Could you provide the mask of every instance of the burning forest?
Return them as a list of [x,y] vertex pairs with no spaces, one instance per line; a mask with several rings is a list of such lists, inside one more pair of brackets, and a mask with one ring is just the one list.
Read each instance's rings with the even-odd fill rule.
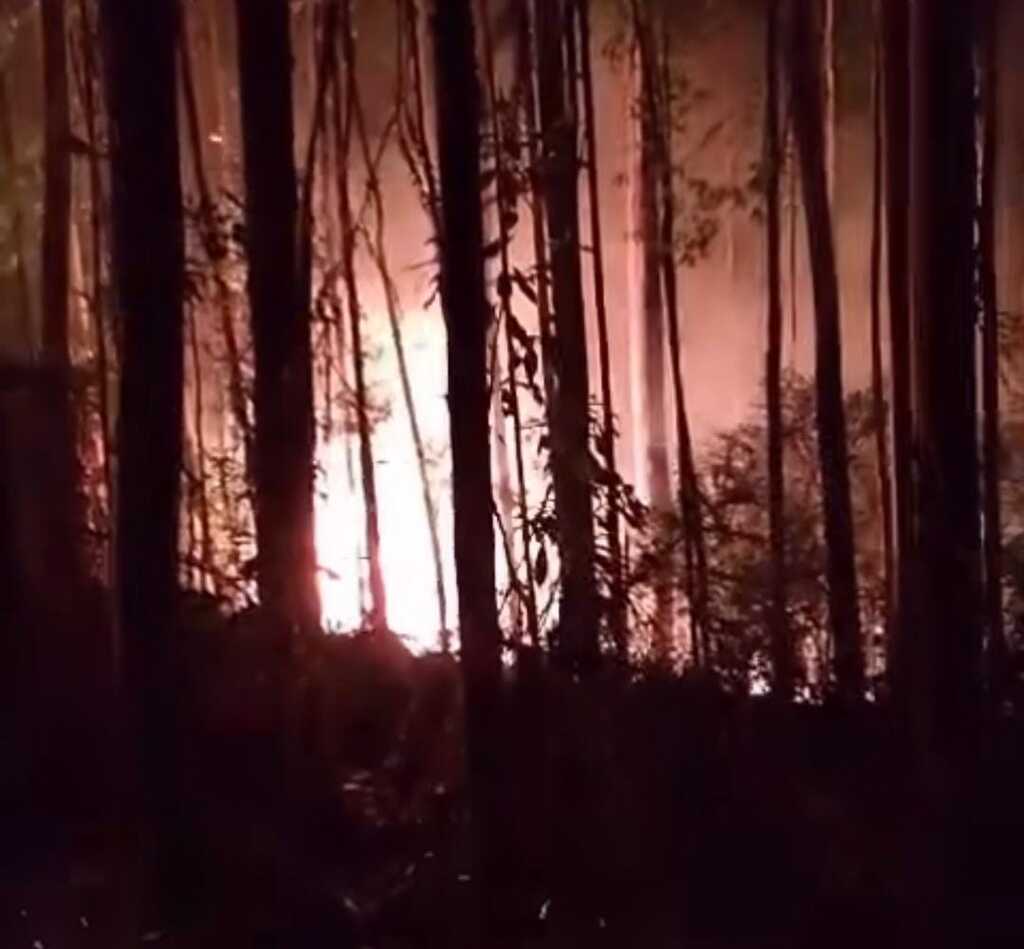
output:
[[5,946],[345,947],[842,946],[1013,942],[1024,837],[1024,427],[1021,179],[1024,125],[1015,102],[1024,9],[1000,0],[0,0],[0,675],[7,701],[0,723],[0,941]]

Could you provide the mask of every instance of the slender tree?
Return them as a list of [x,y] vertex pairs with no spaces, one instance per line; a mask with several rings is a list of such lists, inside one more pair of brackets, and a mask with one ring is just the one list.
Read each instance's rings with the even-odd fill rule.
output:
[[[664,516],[673,510],[668,444],[668,425],[666,403],[666,320],[662,281],[661,235],[659,225],[659,160],[658,125],[656,48],[647,0],[632,0],[632,15],[637,75],[639,150],[635,190],[636,240],[638,244],[638,294],[642,312],[641,384],[646,404],[646,433],[645,474],[650,502],[653,510]],[[656,590],[657,613],[655,650],[663,659],[668,658],[673,646],[674,607],[671,586],[663,579]]]
[[595,545],[589,440],[589,407],[587,353],[579,234],[577,128],[570,86],[576,84],[566,69],[566,44],[572,24],[566,0],[535,0],[534,13],[539,114],[544,160],[536,172],[541,176],[549,250],[554,336],[551,354],[556,383],[554,404],[550,407],[552,464],[562,577],[558,641],[558,656],[572,666],[594,665],[599,655],[598,607],[595,574]]
[[495,558],[488,417],[487,340],[490,309],[486,299],[482,202],[479,187],[481,167],[480,152],[481,93],[476,64],[472,0],[436,0],[433,12],[435,98],[441,220],[441,297],[448,333],[448,397],[452,459],[452,491],[462,675],[465,689],[468,762],[480,868],[485,886],[496,868],[491,834],[499,819],[494,799],[500,780],[500,745],[497,736],[501,666],[500,637],[495,598]]
[[983,608],[977,434],[975,229],[977,222],[977,171],[975,109],[974,29],[982,5],[969,2],[914,3],[911,15],[913,119],[911,128],[912,194],[912,254],[915,327],[915,401],[919,502],[917,557],[921,568],[920,630],[913,648],[915,704],[919,705],[919,738],[929,751],[967,750],[979,698]]
[[[135,714],[128,716],[137,728],[136,746],[142,769],[141,792],[160,837],[162,870],[172,872],[177,862],[172,858],[181,840],[176,706],[174,621],[178,591],[179,486],[182,457],[183,401],[183,312],[184,234],[176,112],[174,50],[178,14],[176,0],[155,0],[142,6],[132,0],[102,0],[101,9],[105,40],[112,151],[113,242],[116,296],[123,330],[118,437],[117,601],[124,656],[124,682]],[[166,884],[178,878],[176,874],[162,878]]]
[[781,180],[782,148],[780,140],[779,77],[779,0],[766,0],[764,156],[767,298],[767,343],[765,369],[769,503],[769,526],[771,561],[771,600],[770,627],[774,675],[773,687],[776,695],[783,700],[790,698],[793,687],[793,655],[787,618],[784,510],[784,455],[782,397],[782,336],[783,332],[781,218]]
[[[16,274],[18,298],[19,320],[23,346],[26,352],[32,352],[36,344],[34,309],[26,262],[27,245],[26,240],[25,214],[19,196],[15,195],[13,202],[11,228],[16,251]],[[0,152],[7,167],[13,169],[17,163],[12,112],[8,87],[9,81],[6,73],[0,73]]]
[[606,537],[611,578],[610,585],[610,632],[620,654],[624,654],[627,639],[619,510],[618,471],[616,456],[615,413],[612,380],[611,350],[607,301],[598,155],[597,127],[591,45],[592,41],[591,16],[592,0],[575,0],[579,29],[581,78],[585,127],[586,171],[590,220],[590,240],[593,256],[594,300],[597,322],[602,418],[601,456],[609,478],[610,495],[603,525]]
[[887,644],[887,676],[890,692],[901,692],[903,653],[913,629],[913,592],[915,588],[914,526],[916,503],[913,475],[911,376],[911,310],[909,241],[910,187],[910,45],[909,0],[886,0],[881,5],[884,72],[885,214],[890,365],[892,400],[895,559],[893,585],[889,588],[890,620]]
[[259,582],[261,599],[285,637],[297,630],[307,632],[319,626],[319,611],[313,531],[313,462],[314,434],[309,301],[301,295],[300,250],[297,215],[297,186],[293,152],[294,133],[290,75],[289,8],[285,0],[238,0],[236,6],[246,192],[246,230],[249,260],[248,283],[255,362],[255,430],[254,449]]
[[875,7],[872,89],[872,126],[873,148],[870,262],[870,327],[871,383],[878,485],[882,518],[882,539],[885,587],[887,592],[884,625],[886,642],[891,641],[892,610],[892,592],[894,588],[895,565],[893,500],[889,452],[889,428],[884,390],[881,297],[883,220],[882,222],[884,153],[882,98],[882,50],[880,40],[880,25],[881,11]]
[[820,44],[816,43],[815,6],[794,1],[791,5],[788,56],[792,95],[794,131],[800,162],[815,311],[815,383],[817,403],[817,433],[821,472],[826,546],[826,573],[831,631],[835,649],[835,680],[840,695],[849,702],[863,697],[864,667],[860,629],[842,373],[839,293],[823,139]]
[[982,322],[983,485],[985,608],[990,689],[998,700],[1006,684],[1006,646],[1003,613],[1002,564],[1002,516],[1000,492],[1001,479],[999,317],[996,253],[996,190],[998,179],[998,150],[1000,95],[1000,72],[997,60],[998,2],[991,2],[983,14],[979,26],[983,83],[983,119],[981,194],[979,238]]
[[342,258],[342,278],[345,287],[354,378],[361,481],[365,513],[365,527],[372,628],[379,630],[387,628],[386,590],[381,559],[381,542],[375,468],[365,368],[365,354],[362,339],[363,312],[356,273],[357,228],[356,211],[353,207],[350,180],[350,160],[354,143],[356,112],[355,48],[351,22],[351,0],[343,0],[340,35],[341,53],[335,72],[335,104],[334,127],[338,174],[337,188],[341,226]]
[[81,524],[76,505],[78,476],[76,429],[71,390],[69,336],[71,313],[70,300],[71,172],[71,138],[66,9],[64,0],[44,0],[41,7],[42,22],[44,91],[46,106],[44,168],[44,195],[41,262],[42,340],[45,357],[57,371],[56,377],[60,382],[49,395],[49,406],[58,436],[55,445],[54,472],[57,479],[59,495],[54,501],[48,533],[52,547],[48,556],[52,568],[72,589],[81,582],[82,563],[78,556]]
[[676,206],[673,155],[672,79],[670,61],[670,31],[668,22],[663,22],[663,46],[660,61],[656,124],[661,190],[661,215],[658,244],[662,275],[670,357],[679,485],[679,508],[685,530],[686,562],[691,618],[691,637],[694,660],[698,665],[711,660],[708,624],[708,569],[699,484],[694,456],[682,371],[678,277],[675,257],[676,237]]

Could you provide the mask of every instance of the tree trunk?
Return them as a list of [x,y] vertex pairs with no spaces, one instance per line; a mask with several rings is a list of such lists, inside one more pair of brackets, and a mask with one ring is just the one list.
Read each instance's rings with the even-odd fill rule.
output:
[[888,306],[890,329],[890,369],[892,386],[893,464],[895,511],[895,578],[888,592],[891,606],[890,627],[887,643],[887,681],[893,696],[904,690],[904,652],[914,628],[915,550],[914,527],[916,504],[913,470],[911,378],[911,282],[909,250],[910,172],[909,0],[885,0],[881,5],[883,20],[885,125],[886,239]]
[[478,867],[485,888],[498,865],[492,835],[501,817],[495,805],[501,775],[498,733],[501,666],[499,629],[495,599],[495,559],[488,415],[487,342],[490,311],[485,294],[483,216],[479,187],[481,96],[476,64],[472,0],[436,0],[433,14],[439,179],[441,203],[441,298],[448,332],[448,397],[452,459],[452,494],[462,673],[465,691],[468,765],[476,835]]
[[972,2],[939,1],[914,4],[912,16],[913,121],[911,125],[913,186],[911,198],[915,328],[915,371],[920,504],[917,551],[922,573],[920,641],[914,645],[915,699],[921,704],[920,737],[930,751],[967,750],[979,698],[982,610],[980,511],[977,439],[975,249],[977,170],[975,117],[974,26],[979,7]]
[[[513,327],[511,266],[509,248],[512,236],[508,222],[518,219],[517,198],[506,186],[508,179],[508,144],[503,137],[496,79],[495,52],[489,17],[490,7],[487,0],[483,0],[482,7],[486,85],[490,108],[489,113],[495,168],[496,213],[499,235],[499,267],[498,290],[509,376],[507,402],[513,426],[514,454],[516,473],[516,494],[514,499],[520,524],[520,534],[526,578],[523,599],[525,608],[528,641],[533,648],[539,647],[540,636],[532,548],[532,533],[530,521],[525,470],[523,424],[519,393],[519,374]],[[507,519],[511,528],[513,520],[513,501],[510,484]],[[503,413],[498,414],[498,424],[504,425]],[[513,582],[518,586],[518,578],[512,577]],[[506,451],[505,446],[501,445],[498,451]]]
[[771,562],[771,598],[770,633],[774,674],[773,690],[778,699],[789,700],[793,692],[793,652],[788,625],[786,590],[784,484],[784,424],[782,408],[782,338],[783,328],[780,176],[782,156],[779,128],[779,0],[766,0],[765,82],[766,86],[764,130],[766,259],[767,289],[767,344],[765,370],[769,507],[769,527]]
[[320,626],[313,533],[313,470],[314,430],[309,301],[303,298],[297,210],[297,186],[293,150],[294,133],[290,74],[289,9],[287,0],[236,0],[246,192],[246,222],[249,263],[248,283],[255,362],[255,429],[254,446],[258,577],[261,601],[275,623],[280,624],[281,647],[287,655],[294,631],[308,633]]
[[1006,646],[1003,614],[1001,481],[999,319],[996,249],[996,192],[999,171],[998,158],[1000,93],[997,54],[998,20],[998,2],[992,1],[983,17],[981,40],[981,60],[984,65],[983,94],[984,121],[979,241],[982,317],[982,382],[984,466],[984,548],[985,604],[989,685],[993,697],[998,701],[1007,685]]
[[626,608],[623,586],[623,570],[619,516],[619,482],[615,445],[615,420],[606,289],[598,159],[596,114],[591,46],[591,0],[576,0],[580,39],[581,67],[585,128],[586,166],[590,216],[590,240],[593,251],[594,298],[597,321],[602,413],[602,458],[609,480],[609,496],[603,525],[608,546],[609,592],[609,625],[612,639],[620,655],[625,656],[627,647]]
[[875,34],[872,85],[873,148],[870,266],[870,335],[872,408],[875,430],[875,442],[882,524],[882,539],[885,588],[887,592],[884,619],[884,640],[890,642],[893,613],[892,592],[894,588],[895,564],[892,485],[890,471],[887,409],[884,391],[882,343],[881,282],[883,182],[882,57],[879,20],[881,13],[876,7],[874,28]]
[[48,532],[50,551],[48,558],[58,584],[67,585],[72,602],[84,577],[84,559],[81,555],[80,532],[84,525],[79,508],[77,442],[70,373],[69,329],[71,317],[70,302],[71,159],[70,144],[71,137],[65,0],[42,0],[43,67],[46,110],[44,168],[44,198],[41,259],[42,336],[44,357],[56,370],[60,383],[47,396],[58,436],[54,443],[58,457],[52,458],[59,494],[54,500]]
[[177,738],[174,628],[178,593],[179,493],[182,456],[184,351],[183,342],[184,235],[178,142],[174,66],[177,7],[175,0],[152,0],[143,6],[132,0],[103,0],[101,7],[105,39],[112,150],[114,280],[123,330],[118,445],[117,599],[124,654],[124,681],[132,708],[127,720],[132,724],[141,770],[141,797],[157,829],[164,887],[183,881],[174,854],[180,846],[179,743]]
[[660,73],[660,109],[656,117],[661,189],[662,216],[659,241],[671,368],[679,484],[679,507],[684,527],[691,620],[691,648],[696,665],[711,662],[708,620],[708,570],[699,485],[693,449],[682,374],[682,359],[675,245],[676,214],[673,167],[669,25],[663,22],[663,48]]
[[368,405],[368,393],[365,375],[365,356],[362,340],[362,310],[355,267],[356,259],[357,221],[352,207],[349,172],[356,107],[354,82],[355,55],[351,24],[351,0],[343,0],[341,36],[342,57],[335,72],[335,104],[334,127],[339,178],[338,183],[339,214],[341,220],[342,276],[345,285],[355,388],[356,412],[361,478],[365,512],[365,525],[371,610],[370,623],[373,630],[385,630],[388,624],[386,590],[381,559],[381,544],[375,470]]
[[[640,244],[639,293],[642,316],[641,382],[646,404],[646,447],[645,472],[650,503],[655,513],[663,517],[673,511],[668,446],[668,427],[666,405],[665,307],[662,292],[662,258],[658,217],[659,149],[657,140],[656,57],[652,31],[645,7],[639,0],[634,0],[632,13],[639,73],[639,110],[640,152],[637,173],[636,206],[637,233],[633,236]],[[656,630],[655,653],[664,661],[670,657],[674,646],[674,603],[670,575],[659,579],[656,590]]]
[[[33,302],[26,264],[27,245],[25,235],[24,213],[21,202],[15,194],[12,211],[11,227],[16,256],[16,276],[19,301],[19,317],[24,353],[34,355],[36,337]],[[17,160],[14,138],[13,119],[9,98],[7,74],[0,72],[0,154],[8,168],[14,168]]]
[[847,702],[863,699],[864,667],[859,616],[841,356],[840,304],[826,168],[824,162],[819,44],[815,43],[815,18],[813,6],[792,2],[789,52],[794,130],[800,160],[815,311],[815,379],[817,403],[817,432],[822,484],[826,549],[826,573],[831,631],[835,648],[835,681],[840,696]]
[[554,330],[553,353],[557,396],[551,410],[551,451],[562,577],[557,653],[569,666],[595,666],[599,657],[598,607],[594,565],[595,541],[592,505],[587,354],[580,252],[578,194],[579,165],[576,152],[576,127],[568,85],[575,80],[566,74],[565,45],[571,20],[567,15],[566,0],[536,0],[534,10],[536,34],[540,127],[545,159],[540,167],[548,236]]

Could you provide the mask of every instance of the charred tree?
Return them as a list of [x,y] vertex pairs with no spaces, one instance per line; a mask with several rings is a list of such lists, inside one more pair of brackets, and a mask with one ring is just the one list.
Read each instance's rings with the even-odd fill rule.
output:
[[309,301],[302,296],[301,253],[297,208],[297,186],[293,150],[294,133],[290,75],[291,65],[289,7],[286,0],[238,0],[236,7],[246,193],[246,235],[248,255],[248,290],[255,361],[254,404],[255,411],[254,468],[256,492],[257,570],[261,601],[281,637],[281,648],[287,655],[294,632],[308,633],[320,626],[313,530],[313,470],[314,428]]
[[477,70],[472,0],[436,0],[433,13],[441,231],[441,297],[448,333],[448,397],[452,459],[452,484],[454,519],[454,551],[457,581],[462,675],[465,689],[467,752],[479,868],[485,887],[498,867],[492,833],[501,817],[495,804],[501,778],[500,743],[497,739],[501,669],[501,640],[495,600],[495,557],[488,415],[487,344],[490,309],[486,298],[482,201],[479,188],[481,168],[481,92]]
[[769,528],[771,563],[771,598],[770,633],[774,674],[773,691],[782,700],[790,699],[793,689],[793,654],[788,625],[786,594],[784,477],[784,424],[782,406],[782,346],[783,324],[781,223],[781,187],[782,145],[780,137],[779,70],[779,0],[766,0],[764,157],[767,299],[767,342],[765,369],[769,506]]
[[788,51],[794,131],[800,162],[815,311],[815,385],[817,404],[817,435],[821,474],[826,550],[826,574],[831,632],[835,650],[835,685],[845,702],[863,699],[864,665],[860,628],[841,358],[840,303],[823,136],[820,46],[815,40],[817,19],[814,5],[791,2]]
[[180,845],[179,744],[175,711],[177,700],[174,626],[178,594],[179,485],[182,458],[184,233],[177,127],[174,66],[177,7],[175,0],[157,0],[141,5],[133,0],[103,0],[101,7],[105,41],[112,148],[113,238],[116,295],[123,331],[118,438],[117,600],[124,658],[124,683],[132,710],[135,748],[141,767],[141,795],[158,834],[164,885],[182,881],[174,855]]
[[542,148],[541,175],[547,231],[554,333],[551,350],[555,381],[555,403],[549,407],[551,422],[551,453],[562,582],[557,650],[560,659],[570,666],[592,667],[599,658],[598,604],[595,575],[595,546],[589,430],[588,370],[579,232],[577,130],[570,87],[576,80],[567,73],[565,48],[572,22],[566,0],[535,0],[534,9],[538,98]]

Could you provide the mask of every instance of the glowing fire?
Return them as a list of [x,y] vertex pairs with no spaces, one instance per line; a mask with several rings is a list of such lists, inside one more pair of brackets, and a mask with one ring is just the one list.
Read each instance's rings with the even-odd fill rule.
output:
[[[380,320],[373,321],[376,350],[366,366],[392,408],[389,416],[375,427],[372,436],[381,536],[381,558],[386,588],[389,625],[417,652],[437,649],[442,622],[450,628],[454,622],[455,583],[451,552],[452,517],[448,484],[448,424],[445,400],[445,341],[438,314],[413,311],[403,320],[403,337],[417,414],[428,457],[429,480],[436,509],[447,600],[447,617],[440,617],[435,568],[423,498],[422,482],[410,431],[409,420],[398,383],[398,369],[393,345]],[[319,563],[323,621],[327,628],[340,631],[358,629],[368,605],[364,502],[360,488],[358,438],[350,433],[320,446],[319,459],[322,475],[316,502],[316,541]]]

